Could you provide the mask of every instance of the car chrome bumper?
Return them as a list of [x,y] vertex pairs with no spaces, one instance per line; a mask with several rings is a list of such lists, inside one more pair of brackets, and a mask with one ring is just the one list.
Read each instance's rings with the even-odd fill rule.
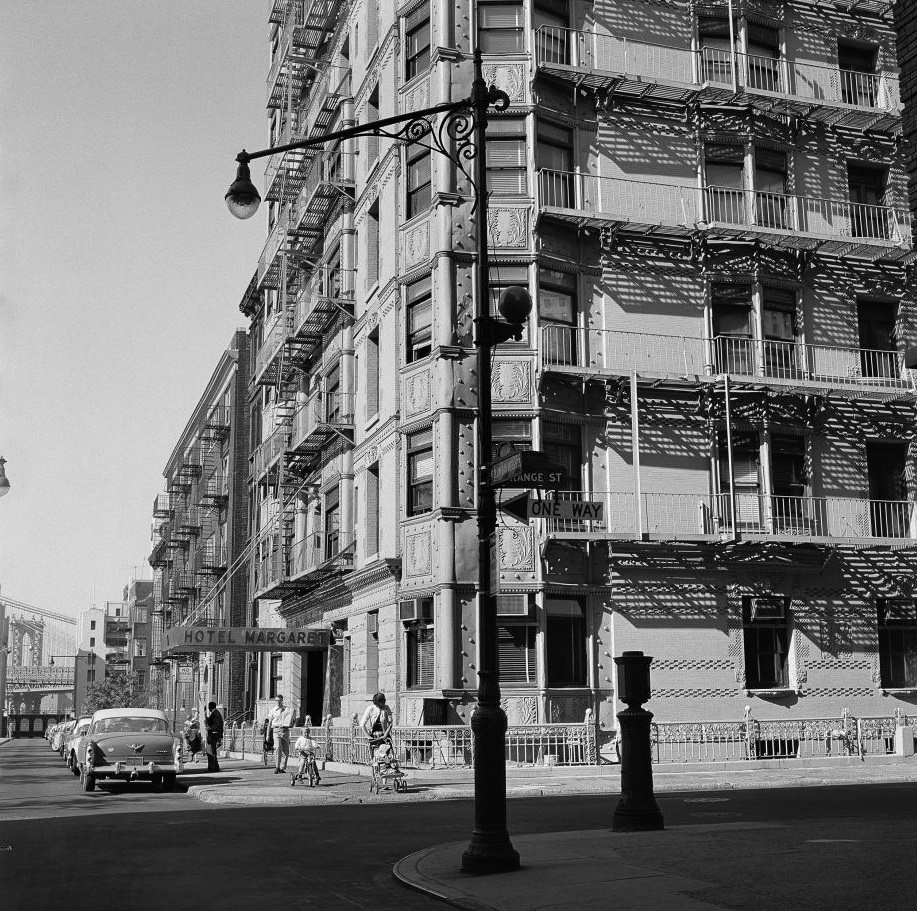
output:
[[177,764],[173,762],[149,762],[141,764],[128,763],[119,761],[110,764],[93,766],[89,773],[99,778],[106,777],[147,778],[155,775],[172,774],[179,774],[184,770],[181,763]]

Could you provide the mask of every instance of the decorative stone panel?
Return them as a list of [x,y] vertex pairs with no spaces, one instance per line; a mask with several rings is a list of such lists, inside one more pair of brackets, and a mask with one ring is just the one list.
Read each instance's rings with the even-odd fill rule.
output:
[[401,93],[401,104],[400,102],[401,113],[407,113],[429,107],[429,81],[428,77],[423,77]]
[[499,566],[500,582],[509,585],[515,583],[527,583],[535,581],[535,558],[534,533],[531,525],[498,528]]
[[407,271],[413,267],[428,260],[430,255],[430,225],[428,219],[421,223],[413,226],[403,232],[402,252],[403,256],[403,271]]
[[482,68],[482,73],[485,83],[489,86],[493,85],[507,93],[512,103],[522,103],[526,102],[525,83],[525,76],[523,64],[519,63],[509,63],[507,64],[485,64]]
[[417,526],[411,526],[405,529],[404,560],[404,570],[403,574],[405,578],[428,577],[432,572],[432,527],[428,524]]
[[538,722],[537,711],[537,700],[535,696],[509,696],[501,699],[501,705],[507,716],[508,725],[534,724]]
[[549,723],[583,723],[585,716],[586,710],[592,706],[591,696],[579,695],[563,697],[551,696],[548,703]]
[[400,706],[399,717],[395,722],[400,726],[418,726],[423,723],[421,722],[424,704],[423,699],[416,699],[402,697],[400,701]]
[[496,248],[511,249],[527,249],[529,245],[530,232],[529,228],[530,216],[530,210],[526,207],[491,207],[488,216],[488,228],[491,245]]
[[513,404],[528,405],[532,403],[534,398],[533,372],[533,364],[531,358],[504,358],[496,358],[493,368],[492,385],[492,400],[494,404]]
[[432,382],[431,373],[432,367],[428,362],[406,370],[402,375],[401,410],[402,422],[406,423],[425,416],[432,411]]

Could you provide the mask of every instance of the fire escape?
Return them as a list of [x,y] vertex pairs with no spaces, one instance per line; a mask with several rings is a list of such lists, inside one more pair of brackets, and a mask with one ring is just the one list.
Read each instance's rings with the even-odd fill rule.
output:
[[[915,415],[915,380],[896,348],[815,344],[753,332],[730,336],[709,325],[692,336],[546,324],[541,329],[538,367],[542,396],[561,386],[580,390],[587,412],[630,431],[635,479],[630,489],[560,492],[558,498],[603,503],[602,519],[551,519],[543,521],[543,550],[601,546],[604,552],[645,559],[648,542],[666,541],[668,555],[682,549],[686,561],[735,559],[738,546],[761,559],[782,559],[791,545],[795,562],[822,565],[832,548],[900,550],[917,546],[917,520],[912,499],[772,493],[769,482],[753,494],[733,487],[732,440],[746,428],[794,426],[816,435],[830,424],[832,436],[844,442],[862,442],[865,436],[909,438]],[[890,188],[879,201],[820,197],[756,187],[747,177],[742,187],[720,186],[700,179],[665,182],[584,173],[572,168],[537,171],[536,227],[561,226],[600,233],[604,266],[623,272],[699,276],[729,282],[757,273],[802,284],[816,267],[841,283],[854,274],[869,286],[901,298],[910,282],[908,266],[914,261],[909,210]],[[809,148],[836,159],[895,160],[901,108],[894,58],[877,51],[872,67],[855,60],[850,66],[806,63],[775,52],[767,56],[708,46],[675,47],[590,31],[544,26],[533,33],[535,77],[593,95],[600,116],[618,117],[636,133],[661,128],[693,139],[700,173],[706,148],[742,137],[769,149]],[[729,436],[729,486],[719,483],[708,493],[647,493],[640,486],[640,448],[668,433],[694,434],[714,442]],[[788,5],[735,0],[736,15],[749,13],[775,30],[788,27]],[[827,29],[835,8],[883,15],[893,4],[877,0],[861,5],[840,0],[824,4]],[[691,0],[685,14],[698,17],[727,13],[725,0]]]
[[[272,422],[252,457],[252,480],[277,494],[263,509],[260,523],[262,539],[261,559],[253,561],[253,595],[259,597],[281,598],[302,592],[319,580],[303,579],[304,568],[317,572],[320,566],[339,567],[345,556],[337,550],[315,564],[302,560],[303,544],[296,539],[297,512],[304,490],[318,487],[323,451],[331,440],[352,447],[352,395],[331,391],[320,419],[314,402],[321,392],[306,394],[310,378],[320,370],[322,351],[342,325],[354,322],[353,271],[341,262],[342,251],[328,240],[339,235],[340,220],[352,209],[354,184],[352,142],[273,155],[267,165],[265,199],[277,205],[278,214],[260,258],[256,278],[258,291],[277,294],[276,316],[263,330],[263,340],[254,360],[253,384],[273,388]],[[324,134],[343,112],[342,105],[351,95],[349,62],[343,53],[332,54],[336,30],[344,19],[345,3],[291,1],[274,3],[271,21],[278,25],[277,51],[268,78],[268,108],[275,110],[279,130],[273,138],[276,144]],[[307,443],[302,440],[306,412],[315,419],[316,427],[309,426]],[[350,555],[353,547],[339,549]]]

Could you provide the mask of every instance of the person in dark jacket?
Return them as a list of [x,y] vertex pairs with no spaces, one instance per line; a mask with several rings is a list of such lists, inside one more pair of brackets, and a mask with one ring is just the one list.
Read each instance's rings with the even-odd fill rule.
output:
[[208,710],[204,720],[207,734],[207,748],[208,772],[220,772],[217,754],[218,749],[223,737],[224,723],[222,714],[218,710],[215,702],[211,701],[208,705]]

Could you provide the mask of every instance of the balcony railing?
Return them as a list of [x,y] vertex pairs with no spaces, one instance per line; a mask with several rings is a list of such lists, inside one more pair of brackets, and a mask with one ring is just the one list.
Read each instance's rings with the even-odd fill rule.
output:
[[729,235],[745,235],[752,232],[768,238],[778,235],[781,243],[810,249],[820,241],[837,243],[847,252],[894,248],[902,251],[910,246],[910,213],[903,207],[869,205],[809,196],[771,193],[714,186],[700,188],[693,186],[659,183],[542,169],[538,174],[538,205],[541,210],[549,209],[562,218],[568,212],[574,221],[627,225],[630,229],[649,231],[660,227],[672,229],[672,233],[690,233],[698,229]]
[[709,341],[695,337],[594,329],[551,325],[542,327],[541,360],[543,369],[575,373],[597,373],[624,376],[633,373],[674,378],[711,377],[726,373],[738,378],[747,377],[759,382],[808,385],[868,392],[914,391],[913,373],[905,368],[900,352],[837,346],[804,344],[790,341],[760,340],[730,336],[718,336]]
[[296,302],[293,322],[295,335],[302,338],[309,338],[317,343],[333,314],[339,313],[345,308],[352,309],[353,303],[355,270],[343,269],[338,267],[322,266],[312,274],[299,293]]
[[713,540],[736,536],[782,540],[830,540],[859,542],[872,540],[913,541],[917,538],[913,502],[836,497],[790,496],[737,492],[733,511],[731,494],[641,493],[638,511],[636,494],[629,492],[558,492],[557,499],[563,501],[597,501],[603,503],[603,517],[599,519],[544,519],[547,535],[586,538],[657,539],[683,541]]
[[[696,50],[682,46],[663,45],[589,31],[543,26],[535,31],[535,60],[538,67],[562,77],[575,78],[596,89],[615,83],[616,94],[656,94],[671,99],[675,89],[683,92],[683,101],[697,90],[715,98],[733,91],[733,54],[727,49],[706,47]],[[862,73],[822,64],[738,53],[734,55],[738,91],[766,109],[779,108],[858,128],[897,127],[901,107],[898,79],[893,73]]]
[[333,571],[351,566],[353,562],[353,553],[355,538],[354,534],[344,532],[339,529],[329,529],[323,532],[315,532],[293,542],[289,551],[289,571],[292,578],[297,579],[309,574],[324,571]]
[[155,497],[153,511],[154,517],[167,519],[171,517],[172,513],[172,501],[169,493],[160,493]]
[[285,313],[279,312],[275,317],[264,336],[262,343],[258,350],[255,361],[254,377],[256,381],[261,375],[267,366],[278,354],[288,334],[288,321]]
[[268,236],[259,259],[257,273],[257,288],[270,287],[275,288],[279,286],[277,263],[278,254],[284,246],[289,226],[289,212],[285,207],[281,212]]
[[286,449],[288,445],[290,436],[288,428],[279,427],[263,442],[256,449],[253,456],[253,474],[257,478],[264,474],[268,469],[274,465]]
[[318,394],[301,406],[294,416],[292,444],[294,449],[314,441],[316,446],[320,446],[325,438],[332,435],[335,430],[352,429],[354,422],[354,397],[353,393],[334,392]]

